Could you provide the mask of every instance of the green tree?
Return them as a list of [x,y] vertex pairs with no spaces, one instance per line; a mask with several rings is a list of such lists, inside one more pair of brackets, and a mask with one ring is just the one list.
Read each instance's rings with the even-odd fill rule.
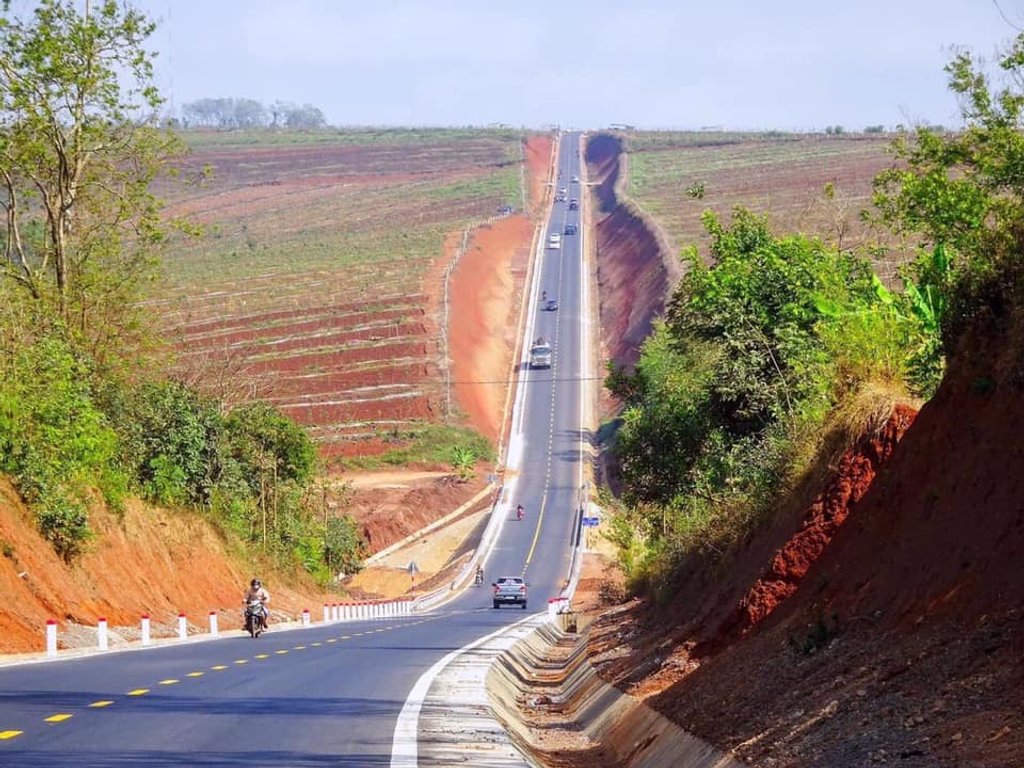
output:
[[[1024,216],[1024,33],[997,60],[998,68],[1008,75],[1005,87],[995,91],[983,65],[967,52],[959,52],[946,67],[950,88],[959,98],[965,128],[947,135],[941,128],[925,126],[897,138],[892,149],[899,163],[876,178],[874,219],[920,248],[921,255],[909,276],[927,293],[919,298],[934,308],[942,329],[943,352],[948,353],[961,332],[975,321],[979,314],[998,314],[1017,301],[1021,282],[1021,222]],[[935,248],[941,248],[942,258],[937,260]]]
[[111,344],[137,332],[140,318],[134,306],[138,288],[154,274],[154,251],[167,235],[159,216],[159,203],[148,188],[171,156],[182,153],[181,142],[157,128],[155,111],[163,101],[152,81],[152,55],[143,45],[155,27],[144,15],[113,0],[86,4],[84,14],[72,0],[41,0],[27,19],[13,15],[6,0],[0,13],[0,203],[5,211],[4,254],[0,271],[68,328],[85,335],[95,357],[101,360]]

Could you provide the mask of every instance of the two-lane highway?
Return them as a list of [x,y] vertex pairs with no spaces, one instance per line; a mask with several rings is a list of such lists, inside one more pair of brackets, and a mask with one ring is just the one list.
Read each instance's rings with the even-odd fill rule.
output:
[[[0,669],[0,765],[11,766],[327,766],[388,766],[397,716],[417,679],[446,654],[529,614],[513,608],[491,609],[490,588],[471,589],[431,613],[409,617],[328,625],[252,639],[243,637]],[[525,575],[530,587],[530,612],[546,609],[546,598],[557,594],[566,578],[582,473],[583,427],[584,274],[580,234],[563,235],[561,249],[547,249],[547,232],[564,232],[568,223],[582,230],[579,210],[570,210],[568,200],[582,197],[581,171],[578,133],[561,136],[556,188],[566,187],[567,202],[555,202],[541,241],[526,332],[550,340],[554,353],[551,369],[523,370],[511,439],[518,462],[509,462],[515,490],[502,530],[486,563],[487,582],[501,575]],[[539,292],[557,300],[558,310],[546,311]],[[518,522],[511,512],[521,502],[527,517]]]

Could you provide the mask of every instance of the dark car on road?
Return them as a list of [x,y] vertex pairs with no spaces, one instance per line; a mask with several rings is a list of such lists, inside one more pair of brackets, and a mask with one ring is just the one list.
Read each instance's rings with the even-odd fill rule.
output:
[[564,233],[566,235],[573,235],[577,234],[578,228],[576,224],[570,223],[565,226]]
[[546,301],[545,307],[545,311],[557,311],[558,307],[558,302],[554,299],[550,299]]

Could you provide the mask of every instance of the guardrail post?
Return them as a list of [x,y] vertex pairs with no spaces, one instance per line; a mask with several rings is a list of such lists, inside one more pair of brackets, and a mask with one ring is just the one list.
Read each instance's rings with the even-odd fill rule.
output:
[[178,636],[179,640],[183,640],[187,638],[187,628],[186,613],[180,612],[178,618]]
[[108,630],[106,617],[101,617],[98,619],[97,630],[97,646],[99,650],[104,651],[108,650]]
[[216,636],[219,634],[218,629],[218,616],[216,611],[209,611],[209,631],[212,636]]
[[151,635],[150,618],[148,614],[143,614],[141,617],[141,630],[140,635],[141,643],[144,647],[150,645],[151,641]]
[[48,619],[46,626],[46,655],[49,657],[55,657],[57,654],[57,622],[53,619]]
[[311,620],[310,613],[309,609],[303,609],[302,614],[302,626],[310,626]]
[[325,603],[323,606],[323,620],[325,624],[330,621],[329,612],[329,606]]

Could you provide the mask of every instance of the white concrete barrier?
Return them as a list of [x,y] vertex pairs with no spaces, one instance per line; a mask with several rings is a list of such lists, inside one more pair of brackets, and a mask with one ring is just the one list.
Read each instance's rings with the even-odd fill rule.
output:
[[57,621],[48,618],[46,628],[46,655],[49,657],[55,657],[57,654]]
[[98,618],[97,631],[97,646],[99,650],[104,651],[108,650],[108,628],[107,619],[103,617]]
[[209,611],[209,631],[212,636],[216,636],[219,634],[218,627],[218,614],[214,611]]
[[178,622],[178,636],[181,641],[187,638],[187,627],[186,614],[182,612],[183,613],[179,613]]
[[144,647],[150,645],[151,641],[151,633],[150,618],[148,614],[143,614],[141,618],[141,628],[140,635],[141,643]]
[[569,611],[570,607],[569,598],[562,596],[548,599],[548,618],[551,623],[556,623],[558,615]]

